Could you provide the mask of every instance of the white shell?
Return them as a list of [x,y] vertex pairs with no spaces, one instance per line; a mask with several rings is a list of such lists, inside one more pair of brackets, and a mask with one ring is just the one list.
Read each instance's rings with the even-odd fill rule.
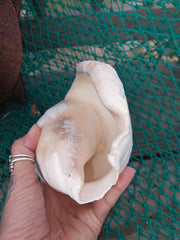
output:
[[126,98],[122,84],[116,72],[110,65],[96,61],[84,61],[77,65],[77,69],[76,77],[71,87],[64,100],[51,108],[39,119],[38,124],[42,128],[40,139],[36,151],[37,164],[39,175],[53,188],[68,195],[79,203],[87,203],[102,198],[105,194],[116,182],[119,175],[128,163],[132,149],[132,133],[131,122]]

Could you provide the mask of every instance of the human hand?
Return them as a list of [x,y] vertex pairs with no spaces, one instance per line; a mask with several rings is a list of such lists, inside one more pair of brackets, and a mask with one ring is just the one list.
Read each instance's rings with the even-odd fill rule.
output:
[[[5,240],[42,240],[68,239],[73,240],[93,240],[98,238],[104,219],[119,197],[128,186],[135,174],[135,170],[130,167],[126,167],[119,177],[118,181],[102,199],[88,204],[80,205],[68,196],[53,189],[48,185],[39,181],[32,162],[28,161],[20,161],[15,163],[13,171],[10,180],[5,205],[2,216],[0,230],[0,239]],[[12,146],[12,155],[21,153],[33,156],[34,155],[40,134],[40,128],[35,124],[26,135],[20,139],[16,140]]]

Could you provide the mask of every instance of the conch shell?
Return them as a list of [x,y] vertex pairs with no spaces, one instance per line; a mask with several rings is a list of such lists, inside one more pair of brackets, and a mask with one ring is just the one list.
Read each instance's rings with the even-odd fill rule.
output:
[[47,110],[37,123],[42,130],[36,151],[37,165],[39,176],[53,188],[68,195],[81,204],[90,202],[102,198],[105,194],[116,182],[119,175],[128,163],[132,149],[132,133],[131,122],[126,98],[124,92],[123,86],[116,72],[110,65],[96,61],[84,61],[77,65],[77,69],[76,77],[71,87],[64,100]]

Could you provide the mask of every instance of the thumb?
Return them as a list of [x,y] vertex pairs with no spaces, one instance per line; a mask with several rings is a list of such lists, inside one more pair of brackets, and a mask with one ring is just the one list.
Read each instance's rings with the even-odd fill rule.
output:
[[[42,190],[37,177],[34,166],[32,161],[21,160],[14,163],[14,169],[12,173],[9,181],[8,190],[6,195],[5,204],[1,220],[0,239],[19,239],[19,237],[22,239],[28,239],[30,238],[23,237],[27,232],[31,228],[28,226],[34,226],[34,221],[36,221],[37,214],[40,209],[39,205],[34,203],[38,201],[38,200],[42,201]],[[33,125],[27,134],[23,137],[15,141],[12,146],[11,153],[12,155],[19,154],[26,154],[34,157],[36,148],[40,135],[40,129],[37,125]],[[12,236],[14,237],[7,237]]]
[[[15,141],[12,146],[11,151],[11,155],[20,154],[25,154],[29,155],[33,157],[35,156],[35,152],[36,148],[40,135],[40,129],[38,125],[36,124],[34,125],[33,125],[27,134],[23,137]],[[24,177],[24,176],[28,177],[30,176],[34,177],[35,176],[37,177],[35,170],[34,165],[32,161],[28,161],[24,160],[25,161],[18,161],[14,163],[14,166],[13,175],[15,175],[19,177]]]

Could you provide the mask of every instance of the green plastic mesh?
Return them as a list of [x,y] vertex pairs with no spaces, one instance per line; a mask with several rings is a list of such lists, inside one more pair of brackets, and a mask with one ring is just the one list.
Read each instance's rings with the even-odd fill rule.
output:
[[15,102],[9,106],[0,116],[0,209],[2,214],[9,176],[8,169],[8,157],[13,141],[26,133],[32,124],[36,122],[46,109],[63,99],[74,78],[76,64],[84,60],[98,60],[111,64],[116,70],[124,85],[132,119],[134,145],[129,165],[134,167],[137,171],[135,178],[105,219],[99,239],[180,239],[180,167],[179,163],[180,149],[179,101],[180,59],[180,2],[176,0],[123,1],[87,0],[52,0],[40,1],[23,0],[20,24],[22,32],[24,49],[22,67],[22,73],[28,99],[27,104],[23,105]]

